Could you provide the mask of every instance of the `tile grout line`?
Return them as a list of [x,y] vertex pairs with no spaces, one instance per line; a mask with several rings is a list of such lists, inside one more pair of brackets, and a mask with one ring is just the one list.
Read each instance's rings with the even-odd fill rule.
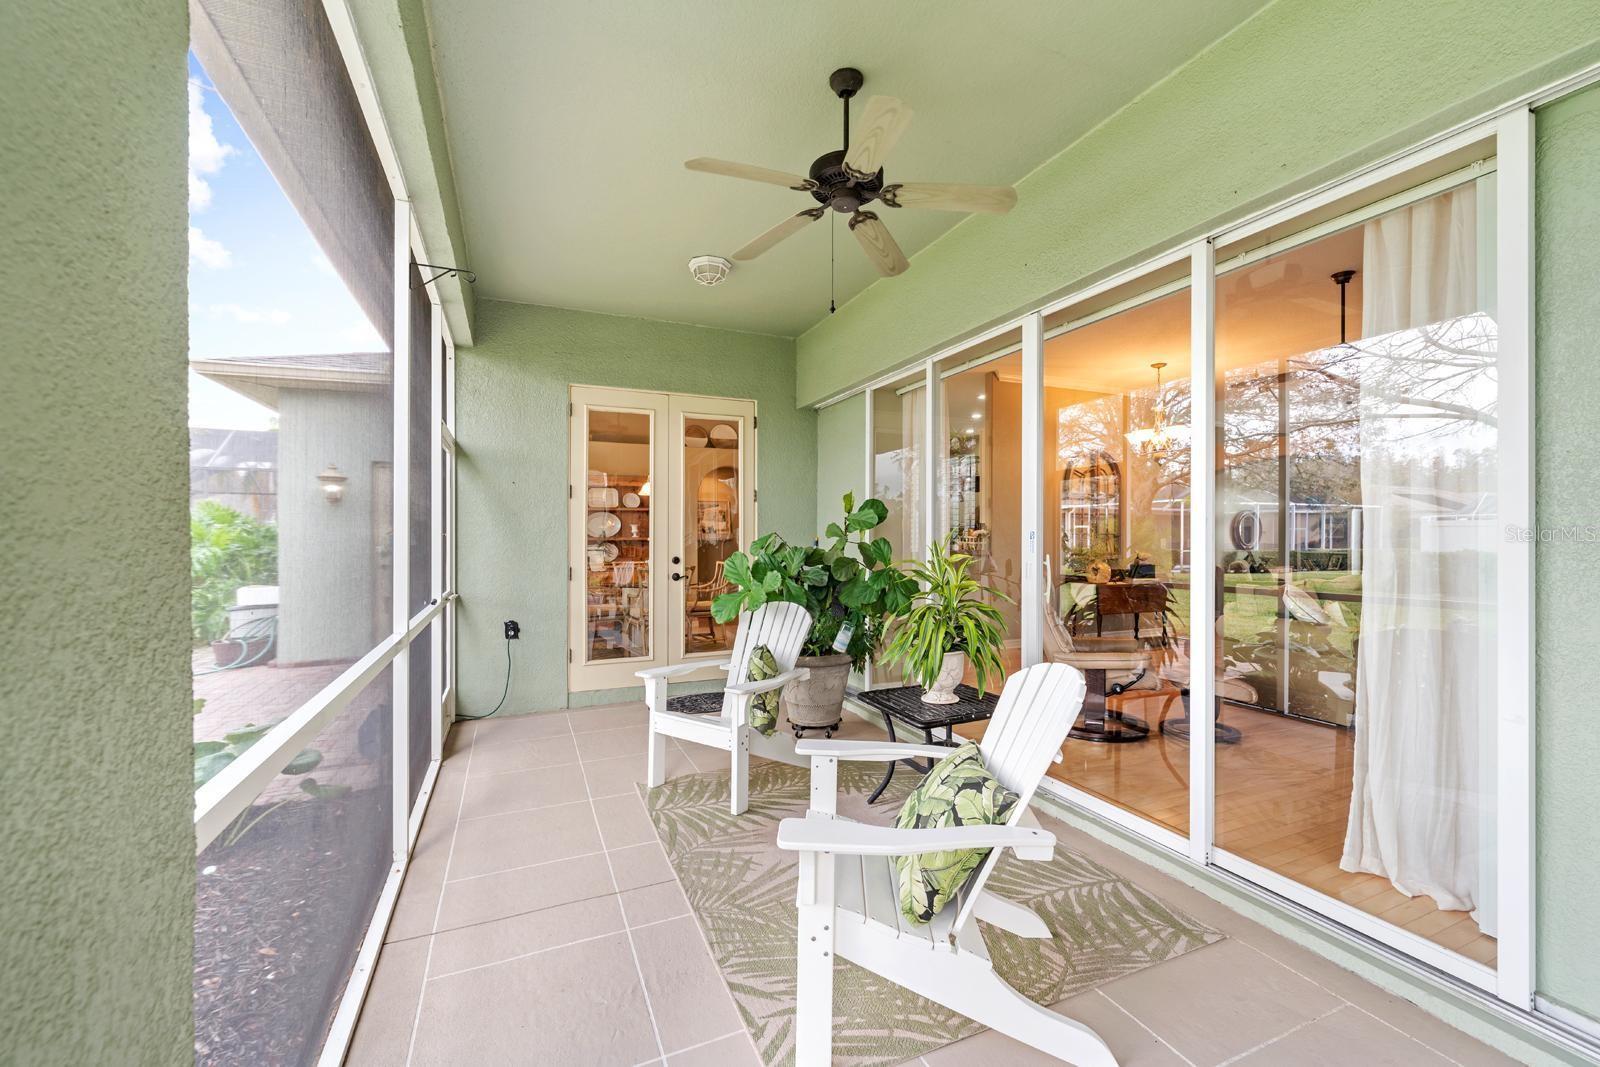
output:
[[405,1064],[410,1067],[414,1054],[415,1045],[420,1029],[421,1013],[426,994],[434,941],[434,934],[438,927],[444,899],[449,883],[449,874],[459,831],[461,811],[466,799],[466,793],[477,742],[478,727],[474,724],[467,752],[467,763],[463,773],[462,792],[458,802],[456,817],[451,830],[450,845],[439,889],[439,896],[430,930],[423,972],[423,977],[416,1004]]
[[[680,1055],[688,1052],[697,1050],[710,1045],[745,1033],[746,1031],[742,1028],[695,1044],[677,1049],[665,1055],[668,1057]],[[657,1061],[646,1060],[635,1066],[642,1067],[646,1064]]]
[[[622,905],[620,888],[615,875],[614,866],[607,851],[605,857],[607,867],[616,896],[618,910],[625,928],[625,932],[640,984],[640,988],[657,1046],[660,1061],[664,1064],[666,1055],[662,1038],[643,972],[632,930],[627,928],[628,922],[625,910]],[[602,849],[605,850],[605,835],[600,825],[593,797],[589,795],[587,774],[584,770],[580,754],[579,768],[584,780],[585,795],[589,797],[590,811]],[[570,715],[568,722],[575,750],[577,746],[576,732],[571,730]]]
[[[396,939],[385,944],[400,944],[414,941],[420,938],[440,935],[467,930],[553,910],[571,905],[587,903],[603,899],[617,894],[612,891],[593,896],[577,898],[573,900],[523,910],[446,928],[440,928],[432,934],[422,934]],[[668,881],[644,883],[633,889],[646,889],[673,883]]]
[[1181,1060],[1190,1067],[1197,1067],[1192,1061],[1174,1046],[1122,1005],[1106,993],[1102,986],[1096,986],[1093,991],[1125,1015],[1153,1037],[1164,1047],[1168,1049]]
[[1373,1012],[1354,1002],[1348,1002],[1348,1006],[1364,1014],[1406,1038],[1418,1044],[1444,1059],[1456,1067],[1462,1067],[1460,1061],[1438,1049]]
[[1344,1008],[1347,1004],[1341,1003],[1335,1007],[1311,1019],[1305,1020],[1272,1038],[1256,1045],[1220,1062],[1216,1067],[1225,1067],[1263,1050],[1294,1034],[1327,1018]]

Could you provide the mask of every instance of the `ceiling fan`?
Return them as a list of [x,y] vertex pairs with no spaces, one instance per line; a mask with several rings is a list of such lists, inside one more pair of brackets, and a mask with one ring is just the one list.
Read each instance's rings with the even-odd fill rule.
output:
[[844,148],[822,154],[812,163],[807,177],[762,167],[708,158],[689,159],[684,165],[691,170],[780,185],[811,195],[819,205],[797,213],[760,235],[733,254],[733,259],[748,262],[822,217],[829,209],[849,215],[849,227],[878,271],[885,276],[897,276],[910,267],[906,257],[877,214],[863,208],[875,201],[889,208],[921,208],[965,212],[1006,213],[1016,202],[1016,191],[1012,187],[938,183],[885,183],[882,164],[893,146],[909,125],[913,112],[897,99],[880,95],[867,99],[862,119],[862,129],[851,143],[849,103],[865,82],[861,71],[846,67],[832,72],[828,85],[844,104]]

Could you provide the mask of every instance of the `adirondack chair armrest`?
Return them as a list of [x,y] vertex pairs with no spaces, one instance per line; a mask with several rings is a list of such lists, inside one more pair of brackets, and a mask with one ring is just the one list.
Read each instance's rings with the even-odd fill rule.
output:
[[810,674],[809,668],[798,668],[798,667],[768,679],[725,685],[725,692],[741,697],[746,697],[774,690],[793,681],[808,679]]
[[1053,855],[1055,836],[1049,831],[1035,827],[999,825],[974,825],[926,829],[902,829],[821,817],[817,818],[788,818],[781,821],[777,837],[778,848],[789,851],[838,853],[856,855],[894,856],[979,848],[1010,848],[1023,860],[1049,860]]
[[807,739],[795,743],[796,756],[827,757],[850,761],[891,761],[916,758],[941,759],[955,750],[948,746],[898,742]]
[[646,669],[635,672],[635,676],[646,681],[669,678],[710,666],[716,666],[727,671],[732,664],[709,664],[696,662],[664,666]]

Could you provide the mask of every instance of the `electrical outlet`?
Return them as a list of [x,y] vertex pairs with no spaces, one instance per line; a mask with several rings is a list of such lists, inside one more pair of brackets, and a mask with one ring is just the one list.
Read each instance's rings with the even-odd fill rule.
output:
[[520,635],[520,626],[518,622],[514,620],[508,620],[504,622],[504,634],[506,641],[519,639]]

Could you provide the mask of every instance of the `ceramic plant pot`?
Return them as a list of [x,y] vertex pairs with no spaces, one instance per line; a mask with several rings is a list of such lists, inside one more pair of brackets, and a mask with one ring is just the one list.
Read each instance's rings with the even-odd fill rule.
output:
[[810,679],[789,682],[783,689],[783,709],[797,737],[807,730],[821,730],[829,735],[841,722],[843,701],[851,670],[851,657],[845,653],[814,657],[802,656],[797,659],[796,666],[810,668]]
[[961,651],[952,651],[945,654],[940,671],[933,685],[926,688],[921,698],[921,702],[933,704],[949,704],[957,702],[959,698],[954,691],[965,673],[966,655]]

